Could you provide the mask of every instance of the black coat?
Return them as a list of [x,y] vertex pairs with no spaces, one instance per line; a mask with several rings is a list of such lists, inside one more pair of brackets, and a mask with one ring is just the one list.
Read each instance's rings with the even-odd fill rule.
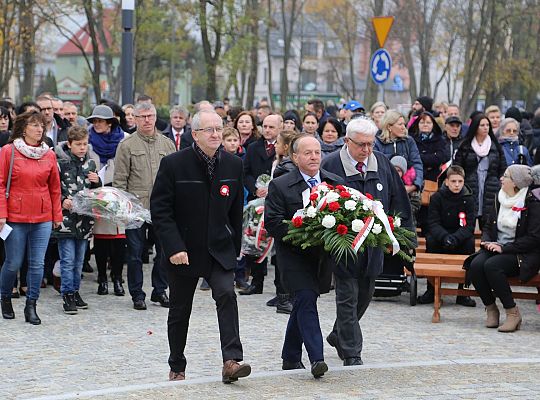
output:
[[[525,282],[533,278],[540,271],[540,188],[530,189],[526,195],[524,208],[518,220],[514,241],[506,244],[502,246],[502,254],[516,254],[518,259],[518,263],[520,270],[520,280]],[[488,221],[482,233],[482,241],[489,242],[497,242],[497,217],[500,206],[497,196],[495,196],[495,203],[491,209],[488,217]]]
[[415,140],[419,151],[423,166],[423,175],[425,180],[437,181],[437,178],[440,172],[440,166],[449,160],[450,158],[447,153],[445,138],[440,134],[438,130],[434,130],[429,138],[422,140],[420,139],[420,135],[414,135],[413,137]]
[[291,157],[284,157],[282,160],[276,167],[273,174],[273,178],[276,178],[283,175],[296,169],[296,166],[290,158]]
[[[474,197],[472,191],[466,186],[457,194],[451,192],[444,183],[439,190],[432,195],[428,209],[428,223],[429,227],[427,236],[431,236],[441,246],[444,240],[447,235],[451,234],[457,238],[459,244],[463,244],[467,240],[473,237],[474,233],[476,216],[475,203]],[[459,216],[461,212],[465,213],[466,226],[461,226]]]
[[[507,167],[503,150],[498,143],[492,140],[491,148],[488,154],[489,166],[487,175],[484,186],[483,207],[483,214],[492,209],[494,203],[494,199],[500,188],[500,179]],[[463,141],[455,154],[454,164],[463,167],[465,174],[465,184],[472,190],[475,201],[475,209],[478,213],[479,208],[478,195],[479,191],[478,184],[478,175],[477,171],[479,160],[471,145],[471,141]]]
[[[191,132],[191,126],[187,123],[184,128],[184,131],[180,138],[180,148],[178,149],[184,149],[182,148],[190,147],[193,142],[193,140]],[[162,131],[162,135],[163,134],[172,140],[175,144],[176,146],[176,139],[173,134],[172,130],[172,126],[170,124]],[[187,134],[190,138],[184,141],[184,138]]]
[[[412,217],[410,202],[403,183],[395,169],[383,153],[374,151],[369,159],[365,178],[353,167],[347,156],[346,145],[340,151],[331,154],[323,160],[322,166],[327,170],[343,178],[346,186],[356,189],[365,194],[370,193],[377,200],[381,201],[386,213],[393,215],[399,214],[402,221],[402,227],[413,230]],[[358,277],[362,274],[374,277],[379,275],[383,269],[383,258],[384,254],[381,249],[368,248],[365,253],[359,255],[357,264],[346,264],[342,263],[334,266],[336,274],[345,278]]]
[[[208,179],[206,163],[192,147],[174,153],[162,159],[155,181],[150,201],[151,214],[155,233],[163,248],[164,260],[170,267],[179,268],[188,276],[207,277],[211,269],[213,258],[228,271],[236,267],[241,245],[243,201],[242,159],[220,150],[215,169],[215,175],[211,183]],[[169,261],[170,256],[186,250],[189,258],[189,266],[173,266]],[[228,189],[229,194],[224,196],[222,190]]]
[[[327,258],[322,248],[310,248],[303,250],[281,239],[287,234],[288,226],[283,220],[291,220],[296,211],[303,208],[302,197],[302,192],[309,188],[297,167],[295,170],[274,179],[270,182],[268,194],[265,203],[265,213],[264,220],[267,231],[275,240],[277,263],[280,269],[282,284],[288,292],[293,293],[298,290],[310,289],[320,293],[329,292],[331,280],[331,270],[327,262]],[[322,169],[320,171],[321,180],[332,185],[343,183],[343,179]]]
[[273,162],[275,157],[275,150],[272,150],[270,154],[267,154],[265,140],[264,138],[261,138],[256,141],[251,143],[246,150],[246,155],[244,161],[244,183],[249,192],[248,200],[254,199],[256,196],[256,188],[255,184],[258,177],[263,174],[266,174],[270,176]]

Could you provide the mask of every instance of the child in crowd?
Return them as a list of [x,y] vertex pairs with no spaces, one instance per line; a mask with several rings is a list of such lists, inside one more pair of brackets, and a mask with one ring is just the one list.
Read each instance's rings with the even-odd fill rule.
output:
[[61,280],[61,286],[60,290],[63,298],[63,309],[66,314],[76,314],[78,309],[86,309],[89,305],[84,302],[79,293],[81,275],[87,243],[92,231],[94,222],[92,218],[70,212],[73,206],[72,199],[78,192],[88,188],[96,188],[100,186],[100,182],[95,161],[90,158],[88,152],[89,134],[85,127],[73,126],[68,131],[68,141],[61,143],[55,148],[60,172],[61,188],[61,195],[63,218],[62,224],[53,232],[53,236],[58,239],[58,246],[60,258]]
[[229,127],[225,127],[223,133],[222,138],[222,142],[224,150],[230,153],[238,156],[244,158],[245,154],[245,150],[241,144],[240,133],[235,128]]
[[[407,168],[407,162],[405,158],[401,156],[394,156],[390,161],[398,173],[405,185],[408,186],[414,185],[416,174],[414,167]],[[413,226],[416,227],[416,216],[421,206],[421,197],[419,189],[409,193],[409,202],[410,200],[413,222]]]
[[[468,255],[475,252],[475,241],[474,237],[475,221],[475,202],[472,192],[469,187],[465,186],[465,172],[461,166],[453,165],[447,169],[445,182],[438,191],[432,195],[428,211],[428,223],[429,229],[426,235],[426,249],[427,253],[459,254]],[[428,289],[417,301],[422,304],[432,303],[434,295],[433,287],[428,282]],[[465,306],[473,307],[477,304],[469,297],[457,296],[456,303]]]
[[298,138],[301,134],[295,131],[289,130],[284,130],[279,133],[277,138],[275,148],[276,154],[276,158],[273,164],[272,171],[272,177],[275,178],[293,170],[295,166],[290,157],[292,143]]

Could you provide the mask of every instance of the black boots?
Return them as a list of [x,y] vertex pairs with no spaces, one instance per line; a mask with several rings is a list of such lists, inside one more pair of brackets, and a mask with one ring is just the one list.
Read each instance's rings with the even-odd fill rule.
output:
[[277,297],[278,297],[278,301],[276,307],[276,312],[278,313],[291,314],[293,307],[292,303],[291,303],[289,294],[278,294]]
[[100,295],[107,295],[108,293],[108,285],[107,281],[103,281],[98,284],[98,289],[97,294]]
[[63,295],[63,307],[64,313],[72,315],[77,314],[77,308],[74,295],[73,293],[68,293]]
[[122,285],[122,281],[120,280],[115,280],[113,281],[114,289],[114,294],[117,296],[123,296],[125,295],[125,291]]
[[2,298],[1,301],[1,305],[2,315],[4,319],[14,319],[15,317],[14,311],[12,305],[11,298]]
[[27,298],[26,303],[24,310],[25,320],[25,321],[30,323],[34,325],[38,325],[42,323],[39,317],[36,312],[36,300],[28,299]]
[[82,299],[78,291],[76,291],[75,293],[74,291],[74,296],[75,304],[77,309],[86,309],[88,308],[88,304]]

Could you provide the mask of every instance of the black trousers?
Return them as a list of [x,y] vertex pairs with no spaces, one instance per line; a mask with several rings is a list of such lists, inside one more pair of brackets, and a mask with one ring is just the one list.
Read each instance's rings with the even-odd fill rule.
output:
[[[186,276],[181,273],[182,265],[177,266],[167,266],[169,289],[170,305],[168,319],[168,334],[170,353],[168,362],[172,371],[177,372],[185,372],[186,364],[185,349],[194,293],[196,289],[199,278]],[[227,271],[214,260],[210,276],[205,278],[212,290],[212,296],[216,304],[223,361],[232,360],[241,361],[243,357],[243,351],[240,339],[238,311],[236,296],[234,289],[234,270]]]
[[427,233],[426,238],[426,252],[430,253],[449,254],[454,254],[469,255],[475,253],[475,241],[474,236],[461,243],[456,247],[452,249],[446,248],[438,241],[434,237]]
[[505,309],[513,308],[516,305],[512,296],[511,288],[507,281],[507,277],[513,277],[519,275],[519,266],[516,254],[503,254],[481,250],[480,254],[475,257],[470,266],[469,275],[476,290],[479,294],[485,306],[493,304],[498,296]]
[[122,275],[125,253],[125,239],[100,239],[94,238],[94,252],[98,273],[98,282],[107,282],[107,260],[110,259],[111,269],[111,277],[113,281],[122,279]]

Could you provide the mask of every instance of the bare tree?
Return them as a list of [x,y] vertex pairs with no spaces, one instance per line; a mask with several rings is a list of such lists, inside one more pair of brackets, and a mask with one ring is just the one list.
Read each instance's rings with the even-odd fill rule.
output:
[[8,0],[4,0],[0,8],[0,44],[1,48],[0,59],[0,93],[7,94],[10,80],[13,75],[15,69],[20,42],[20,38],[17,20],[19,1]]

